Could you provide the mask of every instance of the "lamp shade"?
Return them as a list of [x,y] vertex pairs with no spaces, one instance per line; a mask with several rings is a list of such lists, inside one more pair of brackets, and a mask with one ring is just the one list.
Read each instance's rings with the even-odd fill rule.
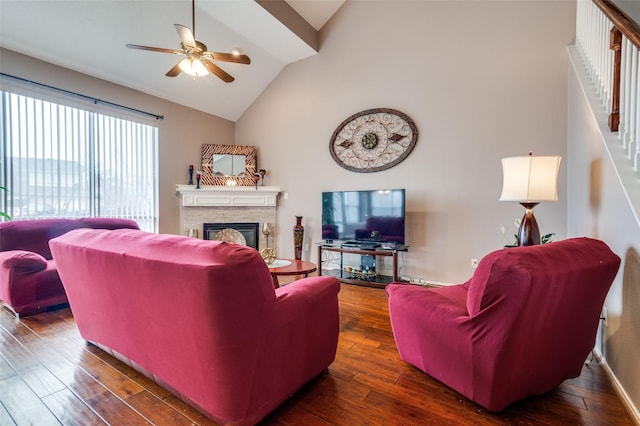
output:
[[558,199],[557,192],[557,179],[561,158],[560,156],[530,156],[512,157],[502,159],[503,175],[503,184],[502,193],[500,197],[500,201],[532,202],[549,201],[554,201]]

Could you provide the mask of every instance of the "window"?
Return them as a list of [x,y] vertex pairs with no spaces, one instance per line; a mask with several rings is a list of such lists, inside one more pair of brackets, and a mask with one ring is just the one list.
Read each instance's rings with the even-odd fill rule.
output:
[[134,219],[143,230],[157,232],[158,216],[157,127],[147,124],[6,91],[0,91],[2,97],[0,105],[0,184],[9,190],[0,192],[0,211],[5,211],[14,219],[34,219],[52,217],[113,217]]

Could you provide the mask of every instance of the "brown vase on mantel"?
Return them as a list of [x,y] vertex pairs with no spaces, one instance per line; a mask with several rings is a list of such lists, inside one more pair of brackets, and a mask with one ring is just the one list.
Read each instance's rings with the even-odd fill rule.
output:
[[296,224],[293,229],[295,260],[301,260],[304,235],[304,228],[302,224],[303,216],[296,216]]

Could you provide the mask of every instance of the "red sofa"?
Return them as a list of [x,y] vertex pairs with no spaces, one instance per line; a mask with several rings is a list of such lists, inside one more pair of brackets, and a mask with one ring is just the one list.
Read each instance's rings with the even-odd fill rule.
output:
[[97,230],[76,230],[54,239],[50,243],[79,330],[84,339],[96,344],[150,377],[219,423],[255,424],[311,379],[328,368],[335,358],[339,330],[338,307],[339,282],[333,276],[309,277],[276,289],[264,260],[255,249],[231,243],[126,230],[108,232]]
[[529,396],[546,393],[566,379],[580,376],[584,362],[594,346],[600,315],[605,298],[619,268],[620,258],[601,241],[585,238],[575,238],[548,244],[498,250],[484,257],[470,280],[463,284],[438,288],[427,288],[393,283],[387,287],[391,324],[400,356],[406,361],[491,411],[501,411],[513,402]]
[[50,239],[61,235],[71,230],[81,228],[95,228],[114,229],[123,228],[140,229],[134,220],[110,218],[87,218],[71,219],[53,218],[36,220],[17,220],[0,223],[0,299],[18,315],[22,316],[39,312],[53,306],[67,303],[67,298],[58,274],[55,262],[52,258],[48,243]]

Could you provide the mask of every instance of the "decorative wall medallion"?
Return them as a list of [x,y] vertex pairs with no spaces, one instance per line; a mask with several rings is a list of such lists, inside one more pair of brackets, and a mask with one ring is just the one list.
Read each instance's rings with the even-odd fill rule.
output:
[[356,172],[375,172],[390,168],[398,164],[408,156],[414,147],[418,136],[418,131],[413,121],[405,114],[396,110],[384,108],[378,108],[363,111],[350,116],[339,125],[332,135],[330,143],[330,151],[333,158],[339,165],[348,170]]

